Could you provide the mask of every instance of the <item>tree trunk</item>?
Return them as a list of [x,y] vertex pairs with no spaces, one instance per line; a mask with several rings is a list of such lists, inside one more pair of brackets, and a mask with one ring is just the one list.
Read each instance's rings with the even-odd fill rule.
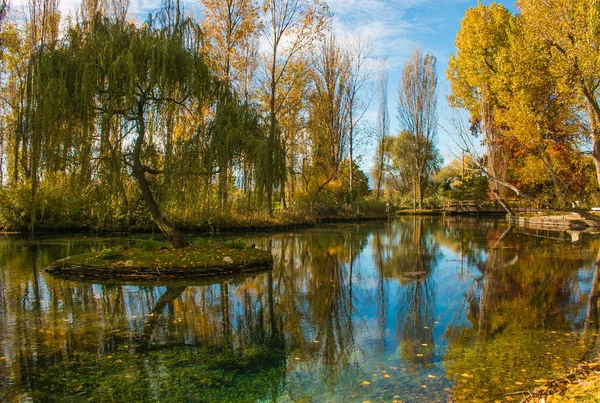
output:
[[413,211],[416,211],[416,181],[413,177],[412,182],[412,186],[413,204]]
[[354,128],[352,111],[350,110],[349,120],[350,124],[349,131],[349,203],[352,204],[354,200],[353,187],[353,134]]
[[588,119],[590,126],[592,138],[592,155],[594,159],[596,169],[597,179],[597,184],[600,188],[600,108],[595,98],[589,95],[589,93],[584,89],[584,93],[588,106]]
[[229,168],[229,164],[227,160],[220,168],[219,175],[218,185],[219,189],[219,197],[220,207],[222,211],[227,211],[228,195],[228,183],[229,175],[228,177]]
[[138,107],[137,125],[138,133],[135,143],[133,154],[133,174],[138,183],[142,192],[143,199],[150,213],[153,220],[166,238],[170,241],[174,248],[183,248],[188,244],[182,234],[169,224],[162,216],[159,208],[155,200],[146,177],[146,168],[142,163],[140,157],[141,149],[144,142],[145,132],[144,110],[142,102]]
[[424,177],[423,177],[422,173],[419,173],[418,185],[419,199],[419,209],[422,210],[423,208],[423,197],[425,185]]

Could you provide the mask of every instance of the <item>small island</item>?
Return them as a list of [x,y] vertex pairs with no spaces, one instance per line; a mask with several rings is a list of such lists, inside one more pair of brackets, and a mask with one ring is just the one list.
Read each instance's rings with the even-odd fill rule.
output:
[[210,241],[197,245],[191,244],[184,248],[169,248],[165,246],[157,246],[149,241],[142,241],[133,247],[125,246],[109,248],[67,257],[55,262],[45,270],[57,278],[96,280],[161,280],[198,279],[242,274],[262,271],[272,269],[273,259],[269,252],[251,246],[247,246],[240,241],[214,242]]

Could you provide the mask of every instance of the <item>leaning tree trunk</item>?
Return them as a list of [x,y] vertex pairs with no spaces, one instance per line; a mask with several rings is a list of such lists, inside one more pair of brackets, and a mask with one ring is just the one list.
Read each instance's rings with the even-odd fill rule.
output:
[[146,173],[149,169],[143,165],[140,158],[141,149],[144,142],[145,134],[145,123],[143,113],[143,106],[140,104],[138,111],[137,121],[138,135],[134,146],[133,157],[133,174],[138,183],[142,192],[142,196],[154,222],[163,234],[175,248],[182,248],[187,246],[187,242],[180,232],[170,225],[163,217],[151,191],[149,183],[146,177]]

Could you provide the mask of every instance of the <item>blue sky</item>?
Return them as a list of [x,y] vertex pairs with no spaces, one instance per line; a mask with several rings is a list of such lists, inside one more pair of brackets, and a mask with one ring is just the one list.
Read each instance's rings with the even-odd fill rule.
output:
[[[440,123],[444,125],[445,117],[449,115],[446,97],[449,92],[449,86],[444,75],[450,55],[455,52],[454,39],[466,10],[477,5],[477,0],[326,0],[334,17],[334,27],[338,34],[357,34],[373,43],[373,58],[388,58],[389,73],[388,96],[391,121],[391,134],[397,133],[400,128],[396,118],[397,98],[397,87],[403,64],[407,61],[412,50],[418,47],[425,53],[438,58],[439,91],[439,113]],[[160,0],[131,0],[129,13],[145,18],[147,12],[159,6]],[[449,163],[457,149],[445,131],[439,130],[439,146],[445,161]],[[374,140],[369,144],[364,144],[362,168],[366,170],[370,169],[374,146]],[[61,0],[60,7],[64,14],[79,6],[81,0]],[[367,117],[371,125],[375,126],[378,106],[376,96],[372,102],[371,110]],[[186,7],[194,14],[200,14],[199,2],[194,0],[183,0]],[[496,0],[512,11],[516,12],[513,0]],[[12,0],[13,9],[26,4],[27,0]],[[484,0],[483,4],[490,4],[489,0]]]
[[[336,30],[343,32],[358,32],[362,36],[369,37],[374,45],[374,57],[381,58],[388,57],[389,75],[388,94],[392,134],[397,133],[400,129],[396,116],[398,83],[403,65],[408,59],[413,49],[420,48],[424,53],[434,55],[438,60],[439,90],[439,119],[442,126],[449,114],[446,98],[449,92],[449,86],[445,74],[450,55],[455,52],[454,40],[465,12],[469,8],[477,6],[477,0],[327,0],[334,15]],[[444,130],[438,132],[439,147],[447,164],[458,150]],[[512,11],[516,13],[515,0],[496,0]],[[373,143],[365,155],[363,167],[369,169]],[[377,105],[373,105],[372,117],[376,114]],[[482,3],[489,4],[489,0]]]

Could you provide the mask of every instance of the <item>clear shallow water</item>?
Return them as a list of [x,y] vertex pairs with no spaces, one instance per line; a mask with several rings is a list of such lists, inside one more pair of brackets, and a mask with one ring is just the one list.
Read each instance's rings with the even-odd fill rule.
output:
[[504,400],[505,394],[526,390],[597,354],[598,344],[597,257],[600,250],[600,240],[586,234],[574,245],[567,234],[510,229],[501,221],[407,217],[391,223],[347,224],[265,236],[247,235],[242,238],[274,252],[275,266],[272,272],[210,284],[99,284],[54,279],[42,270],[57,258],[127,241],[123,238],[71,237],[24,239],[0,236],[0,401],[76,401],[323,402],[448,402]]

